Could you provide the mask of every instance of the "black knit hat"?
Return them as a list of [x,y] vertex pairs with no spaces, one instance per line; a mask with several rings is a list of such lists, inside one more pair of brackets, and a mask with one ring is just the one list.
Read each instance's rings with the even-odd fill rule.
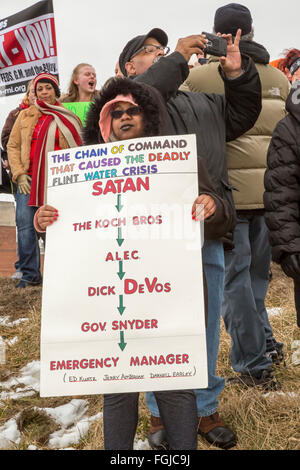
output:
[[300,57],[298,57],[298,59],[297,57],[295,61],[294,59],[294,62],[290,65],[289,70],[291,75],[293,76],[296,71],[300,68]]
[[142,47],[144,43],[147,38],[151,37],[155,39],[163,46],[167,46],[168,42],[168,37],[166,33],[162,30],[158,28],[153,28],[148,34],[144,35],[137,36],[130,40],[125,46],[119,57],[119,65],[122,72],[125,77],[127,76],[125,65],[128,61],[129,62],[133,55]]
[[240,4],[235,3],[231,3],[216,10],[214,22],[214,28],[216,33],[227,34],[231,34],[235,36],[238,29],[242,29],[242,35],[245,35],[251,32],[252,26],[252,19],[250,11],[248,8]]

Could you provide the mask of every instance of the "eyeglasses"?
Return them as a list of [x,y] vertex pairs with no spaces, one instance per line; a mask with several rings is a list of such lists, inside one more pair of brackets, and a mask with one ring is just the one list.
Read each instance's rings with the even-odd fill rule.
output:
[[138,115],[142,112],[141,108],[138,106],[133,106],[125,110],[114,110],[110,112],[112,119],[120,119],[123,115],[125,113],[130,117]]
[[160,46],[148,44],[143,46],[136,52],[132,55],[131,59],[140,53],[140,52],[145,51],[145,53],[153,53],[157,51],[157,50],[161,50],[165,53],[163,54],[166,55],[169,53],[170,49],[168,46]]

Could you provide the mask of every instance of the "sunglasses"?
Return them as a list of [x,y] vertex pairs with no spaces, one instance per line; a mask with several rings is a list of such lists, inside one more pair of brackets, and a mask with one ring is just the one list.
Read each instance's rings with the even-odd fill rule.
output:
[[114,110],[110,112],[112,119],[120,119],[123,115],[125,113],[130,117],[139,115],[142,111],[140,107],[138,106],[133,106],[125,110]]

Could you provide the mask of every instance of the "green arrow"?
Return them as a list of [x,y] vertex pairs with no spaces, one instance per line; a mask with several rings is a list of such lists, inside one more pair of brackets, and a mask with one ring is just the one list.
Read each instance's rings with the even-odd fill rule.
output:
[[123,295],[119,295],[119,304],[120,304],[118,308],[119,312],[122,315],[123,314],[125,309],[127,308],[123,306]]
[[117,273],[120,279],[122,280],[125,274],[125,272],[123,272],[123,261],[119,261],[119,272]]
[[116,239],[118,243],[119,247],[120,246],[123,244],[124,240],[122,237],[122,229],[120,228],[118,228],[118,238]]
[[124,332],[120,332],[120,341],[119,346],[122,351],[124,351],[125,347],[126,347],[127,343],[124,342]]
[[122,209],[123,207],[121,204],[121,196],[120,193],[117,197],[117,205],[115,206],[117,209],[119,213]]

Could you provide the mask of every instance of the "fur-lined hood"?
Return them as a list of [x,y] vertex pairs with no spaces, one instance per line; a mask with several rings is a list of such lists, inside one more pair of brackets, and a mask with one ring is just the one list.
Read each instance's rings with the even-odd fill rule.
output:
[[142,107],[144,126],[144,136],[149,136],[162,135],[165,124],[167,120],[167,114],[163,100],[159,92],[150,86],[140,83],[136,80],[119,78],[112,78],[102,89],[97,97],[92,102],[87,115],[82,137],[84,145],[93,145],[104,142],[99,127],[99,121],[100,113],[104,105],[120,94],[125,95],[131,94],[137,104]]

